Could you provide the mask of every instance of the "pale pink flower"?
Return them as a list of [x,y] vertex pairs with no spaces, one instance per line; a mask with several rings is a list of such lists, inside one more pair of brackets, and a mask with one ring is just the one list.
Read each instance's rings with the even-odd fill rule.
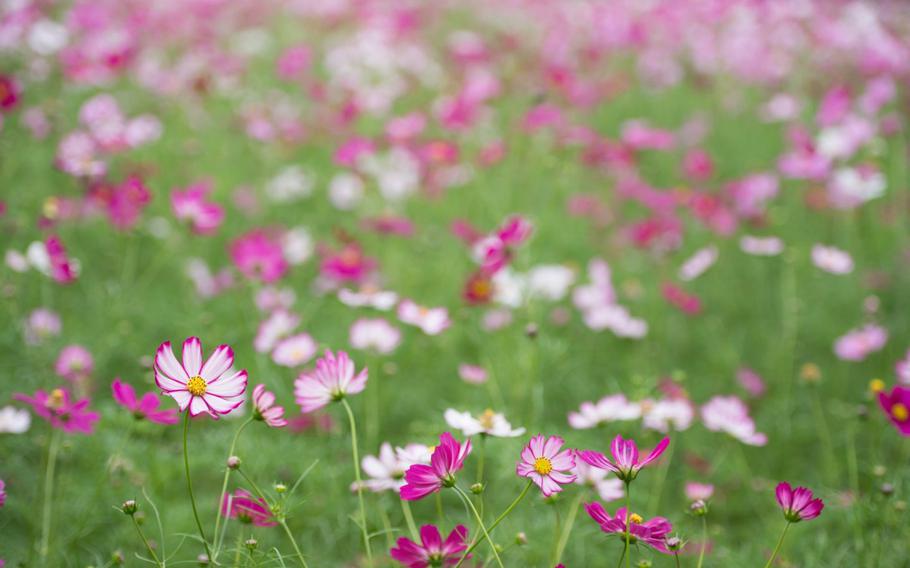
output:
[[82,380],[91,375],[94,367],[94,362],[90,352],[82,346],[78,345],[68,345],[61,350],[55,364],[55,371],[57,375],[66,379],[74,382]]
[[284,408],[280,406],[275,406],[275,395],[271,392],[266,390],[265,384],[258,384],[253,390],[253,397],[254,415],[255,419],[263,421],[269,426],[275,428],[285,427],[288,423],[284,416]]
[[363,350],[371,350],[381,354],[388,354],[393,352],[401,342],[401,331],[382,318],[360,318],[353,323],[349,332],[349,343],[353,348]]
[[452,324],[447,309],[443,307],[429,308],[419,305],[409,299],[405,299],[399,304],[397,312],[398,318],[404,323],[418,327],[426,334],[431,336],[440,334]]
[[398,300],[397,293],[390,291],[385,291],[373,286],[365,285],[356,291],[347,288],[343,288],[338,291],[338,297],[341,302],[350,307],[371,307],[382,311],[386,311],[394,307]]
[[695,413],[692,403],[684,398],[670,398],[652,402],[642,403],[643,419],[643,425],[647,428],[666,433],[671,429],[678,432],[686,430],[691,426]]
[[685,483],[684,490],[687,499],[691,501],[708,501],[714,494],[714,486],[715,485],[689,481]]
[[430,448],[422,444],[410,444],[404,447],[392,448],[391,444],[386,442],[381,445],[378,456],[367,455],[361,461],[362,470],[368,477],[362,482],[365,488],[373,492],[393,491],[398,492],[405,483],[405,473],[413,464],[420,464],[429,465],[431,452]]
[[839,275],[848,274],[853,271],[854,265],[853,259],[847,252],[837,248],[817,244],[813,246],[811,253],[813,264],[820,269],[830,273]]
[[869,324],[861,328],[852,330],[835,341],[834,351],[838,358],[848,361],[862,361],[872,353],[881,350],[887,342],[888,334],[886,329],[878,325]]
[[25,342],[31,345],[36,345],[51,337],[59,335],[62,327],[60,318],[57,313],[45,308],[38,308],[30,313],[25,323]]
[[895,373],[899,382],[905,384],[905,385],[910,384],[910,350],[908,350],[903,359],[899,361],[895,365]]
[[210,234],[216,231],[224,219],[225,213],[221,206],[208,200],[208,196],[212,189],[212,183],[208,181],[201,181],[188,186],[185,190],[173,189],[170,196],[173,213],[178,220],[190,222],[194,232],[201,234]]
[[308,333],[298,333],[278,341],[271,355],[272,359],[276,364],[287,367],[297,367],[307,362],[317,353],[318,347],[314,339]]
[[560,450],[564,444],[562,437],[537,435],[533,437],[521,452],[521,460],[517,463],[516,472],[518,476],[530,478],[541,490],[545,498],[562,491],[562,485],[574,482],[577,477],[572,471],[575,467],[575,456],[572,449]]
[[776,237],[761,237],[746,235],[739,240],[740,247],[745,253],[757,256],[774,256],[778,255],[783,251],[784,245],[783,241]]
[[296,295],[293,289],[288,287],[282,288],[278,288],[271,286],[266,286],[256,292],[254,301],[258,309],[262,312],[270,313],[279,310],[289,310],[293,305],[296,300]]
[[482,367],[469,364],[459,364],[458,371],[459,377],[466,382],[473,384],[484,384],[488,379],[488,372]]
[[744,402],[736,396],[714,396],[700,408],[702,421],[706,428],[712,431],[719,431],[727,433],[747,445],[764,446],[767,442],[766,434],[757,432],[754,420],[750,417],[748,408]]
[[624,483],[618,478],[610,475],[609,471],[596,467],[591,466],[581,459],[576,457],[575,466],[573,472],[576,476],[575,484],[591,487],[595,490],[601,499],[608,502],[622,499],[625,495]]
[[495,437],[504,437],[508,438],[520,436],[525,433],[525,428],[513,428],[501,413],[496,413],[488,409],[475,418],[469,411],[461,412],[450,408],[445,411],[444,416],[445,420],[450,427],[461,431],[464,435],[469,437],[479,434]]
[[284,310],[276,310],[270,314],[268,318],[260,323],[254,341],[254,347],[257,352],[262,353],[269,352],[275,347],[279,340],[285,337],[299,325],[300,321],[300,317],[294,313]]
[[358,374],[353,363],[345,351],[340,351],[336,354],[326,349],[324,356],[317,360],[315,370],[302,372],[295,381],[295,397],[303,413],[310,413],[323,407],[332,402],[339,401],[346,396],[359,393],[366,387],[369,372],[365,367]]
[[181,411],[189,410],[191,416],[196,416],[204,412],[216,419],[221,415],[228,414],[243,403],[247,382],[247,372],[243,370],[234,373],[232,369],[234,358],[233,351],[229,345],[220,345],[204,363],[202,346],[198,337],[190,337],[184,343],[182,365],[175,357],[169,341],[165,342],[158,348],[155,358],[155,380],[162,393],[175,399]]
[[698,250],[688,259],[683,264],[680,268],[678,273],[681,280],[686,281],[692,281],[700,276],[716,263],[718,256],[718,248],[713,245]]
[[570,412],[568,416],[569,425],[576,429],[590,429],[608,422],[628,420],[636,420],[642,416],[641,404],[628,401],[624,395],[617,394],[604,397],[595,403],[589,402],[583,402],[577,412]]

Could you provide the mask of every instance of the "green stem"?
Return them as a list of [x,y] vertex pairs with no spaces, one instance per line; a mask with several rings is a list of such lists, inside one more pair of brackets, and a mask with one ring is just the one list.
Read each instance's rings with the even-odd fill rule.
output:
[[363,541],[367,556],[368,566],[373,566],[371,547],[369,536],[367,530],[367,522],[366,511],[363,496],[363,489],[360,471],[360,463],[358,450],[356,424],[352,410],[346,399],[342,397],[341,401],[346,411],[349,421],[352,439],[352,453],[353,457],[355,478],[361,518],[361,528]]
[[558,565],[567,544],[568,539],[572,531],[574,523],[582,501],[584,493],[580,490],[575,499],[571,504],[567,519],[557,545],[555,561],[554,565]]
[[[214,531],[214,536],[216,540],[216,549],[215,547],[213,562],[215,562],[220,551],[220,541],[218,538],[222,515],[220,514],[221,508],[227,489],[231,469],[225,464],[225,469],[221,491],[217,506],[218,506],[218,513],[216,516],[216,521]],[[235,433],[230,446],[228,454],[228,458],[234,455],[234,451],[240,435],[243,430],[254,420],[253,415],[241,424]]]
[[460,497],[467,507],[469,507],[485,538],[488,542],[499,567],[503,568],[503,565],[495,544],[490,537],[487,529],[477,510],[469,498],[461,489],[454,485],[453,488]]
[[[530,480],[523,490],[519,495],[495,521],[489,527],[488,531],[491,532],[504,520],[527,494],[534,482]],[[476,539],[464,553],[455,568],[459,568],[463,563],[471,552],[481,543],[483,539]]]
[[157,566],[163,566],[157,555],[154,551],[146,537],[141,529],[139,524],[134,515],[129,515],[139,535],[151,557],[155,562]]
[[788,521],[778,540],[777,544],[770,558],[764,568],[770,568],[779,552],[783,542],[788,530],[791,523]]
[[308,566],[302,552],[296,542],[296,541],[285,520],[281,519],[279,523],[283,528],[295,551],[301,564],[304,568],[308,568]]
[[699,558],[698,559],[697,568],[701,568],[703,563],[704,556],[707,543],[707,528],[706,515],[702,514],[701,518],[702,522],[702,541],[700,544]]
[[212,557],[199,516],[191,481],[188,451],[188,435],[190,420],[190,413],[188,409],[185,415],[183,435],[183,452],[186,478],[188,491],[197,528],[203,544],[207,558],[211,559]]
[[234,566],[239,568],[240,564],[240,559],[242,551],[243,545],[243,533],[242,528],[238,531],[237,541],[235,549]]
[[49,552],[49,542],[53,511],[52,507],[53,503],[54,480],[56,467],[56,463],[60,444],[60,431],[53,427],[49,441],[43,495],[44,500],[43,504],[41,533],[38,548],[39,556],[42,560],[41,564],[46,564],[46,559]]
[[679,552],[674,552],[674,555],[677,568],[680,568]]
[[659,470],[657,485],[655,490],[651,492],[651,500],[648,507],[649,515],[653,516],[658,512],[663,489],[672,460],[676,443],[670,445],[667,450],[663,465]]
[[477,470],[477,483],[482,483],[483,479],[485,460],[485,450],[486,434],[482,433],[480,435],[480,443],[479,456]]
[[628,552],[630,537],[630,521],[631,509],[630,488],[630,484],[628,481],[625,483],[626,495],[625,536],[625,539],[623,555],[626,561],[626,568],[629,568],[630,564],[630,557]]
[[413,518],[409,503],[408,501],[403,499],[399,499],[408,528],[412,538],[416,543],[419,539],[419,533]]

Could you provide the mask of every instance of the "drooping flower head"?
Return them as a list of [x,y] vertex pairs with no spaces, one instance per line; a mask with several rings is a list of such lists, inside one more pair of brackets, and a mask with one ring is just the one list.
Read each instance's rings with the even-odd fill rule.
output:
[[881,407],[889,419],[903,436],[910,436],[910,388],[897,385],[889,392],[882,391],[878,393],[878,400]]
[[175,399],[181,412],[189,410],[191,416],[196,416],[204,412],[216,419],[221,415],[228,414],[243,403],[248,378],[246,370],[234,372],[232,368],[234,360],[233,350],[227,345],[220,345],[203,364],[203,354],[201,342],[198,337],[190,337],[183,343],[182,364],[175,357],[169,341],[160,344],[155,357],[155,380],[162,393]]
[[303,413],[308,413],[323,407],[334,401],[339,401],[347,395],[356,394],[364,390],[368,377],[368,371],[366,367],[357,373],[353,362],[345,351],[339,351],[335,354],[326,349],[324,356],[316,361],[315,370],[302,372],[295,381],[295,397]]
[[565,441],[560,437],[554,436],[546,438],[542,435],[533,436],[521,453],[521,460],[517,463],[516,474],[531,479],[541,490],[545,498],[562,491],[561,486],[576,481],[576,475],[571,473],[575,466],[575,459],[574,452],[569,449],[560,451]]
[[14,399],[31,405],[35,414],[48,421],[52,427],[60,429],[68,433],[76,433],[91,434],[95,423],[101,418],[98,413],[86,410],[90,402],[88,398],[73,402],[69,391],[64,388],[55,388],[50,393],[39,389],[32,397],[20,393],[12,395]]
[[155,393],[149,392],[143,395],[141,399],[137,398],[134,388],[130,385],[121,381],[120,378],[115,378],[111,386],[114,400],[121,406],[132,412],[135,418],[139,420],[146,419],[157,424],[174,424],[178,422],[177,412],[174,408],[159,410],[160,400]]
[[585,503],[585,508],[588,513],[599,525],[602,531],[609,534],[616,534],[623,540],[628,532],[629,538],[629,544],[644,543],[663,553],[670,553],[666,545],[666,539],[672,530],[672,526],[668,520],[662,517],[656,517],[650,520],[646,521],[640,516],[634,513],[628,514],[625,508],[618,509],[615,516],[611,516],[599,502]]
[[253,390],[253,395],[254,415],[255,419],[263,421],[269,426],[275,428],[285,427],[288,423],[284,416],[284,408],[280,406],[275,406],[275,397],[272,392],[265,390],[265,384],[258,384]]
[[408,568],[421,568],[453,566],[457,564],[467,547],[467,528],[459,524],[448,536],[444,542],[437,527],[430,525],[423,525],[420,529],[421,543],[417,543],[405,537],[399,538],[396,546],[390,550],[390,556],[395,560]]
[[260,498],[255,498],[248,492],[242,489],[237,489],[233,494],[225,493],[221,508],[221,516],[229,518],[236,518],[244,523],[260,527],[269,527],[278,525],[273,516],[267,502]]
[[804,487],[798,487],[794,490],[788,482],[781,482],[776,489],[776,497],[787,521],[793,523],[816,518],[820,515],[824,507],[823,501],[819,498],[815,498],[812,491]]
[[454,439],[450,433],[446,432],[440,435],[440,443],[435,448],[431,456],[430,465],[418,464],[412,465],[405,473],[406,484],[401,488],[401,497],[405,500],[418,500],[445,487],[453,487],[455,483],[455,473],[463,467],[464,460],[471,451],[471,441],[467,440],[463,445]]
[[671,440],[666,436],[643,460],[639,460],[639,451],[635,442],[631,439],[627,440],[623,439],[621,435],[617,435],[611,445],[612,461],[599,452],[588,450],[579,451],[577,456],[590,465],[613,472],[624,482],[629,483],[635,479],[641,469],[655,460],[665,451]]

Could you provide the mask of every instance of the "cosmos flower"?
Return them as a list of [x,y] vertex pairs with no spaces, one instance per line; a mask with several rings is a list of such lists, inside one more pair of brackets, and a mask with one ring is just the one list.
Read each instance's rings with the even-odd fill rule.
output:
[[295,397],[303,413],[309,413],[325,406],[331,402],[338,401],[348,395],[357,394],[365,389],[368,377],[368,371],[366,367],[357,373],[353,362],[345,351],[338,351],[337,355],[326,349],[323,357],[317,360],[315,370],[302,372],[295,381]]
[[59,335],[62,328],[61,320],[57,313],[45,308],[38,308],[31,312],[25,322],[25,341],[30,345],[36,345],[48,338]]
[[878,325],[869,324],[864,327],[852,330],[835,341],[834,351],[838,358],[848,361],[861,361],[865,359],[872,353],[881,350],[887,341],[888,333],[886,329]]
[[343,288],[338,291],[338,298],[344,304],[350,307],[371,307],[378,310],[386,311],[394,307],[398,301],[398,297],[396,293],[391,291],[385,291],[370,285],[364,285],[357,290],[352,290],[348,288]]
[[586,450],[577,452],[578,457],[590,465],[613,472],[624,482],[629,483],[636,478],[641,469],[657,459],[666,449],[670,442],[669,438],[665,437],[643,460],[639,460],[639,451],[635,442],[631,439],[627,440],[623,439],[621,435],[617,435],[611,445],[612,461],[598,451]]
[[258,326],[256,335],[254,339],[254,349],[259,353],[264,353],[272,351],[276,346],[280,339],[284,338],[299,325],[301,318],[292,312],[282,309],[273,312],[264,320]]
[[369,477],[363,481],[364,487],[373,492],[393,491],[398,492],[405,483],[404,476],[408,468],[415,464],[430,465],[431,449],[421,444],[409,444],[404,447],[392,448],[391,444],[386,442],[381,445],[378,456],[365,456],[361,461],[362,470]]
[[220,345],[203,364],[203,352],[201,342],[198,337],[191,337],[185,340],[182,350],[182,365],[175,357],[169,341],[162,343],[157,350],[155,357],[155,380],[162,393],[175,399],[181,412],[189,410],[191,417],[206,412],[215,419],[234,410],[244,402],[243,394],[246,390],[247,380],[247,370],[233,372],[232,367],[234,360],[233,350],[227,345]]
[[585,508],[588,513],[598,524],[603,532],[617,535],[623,540],[628,530],[630,544],[643,543],[663,553],[671,553],[666,546],[666,538],[672,530],[672,526],[668,520],[662,517],[656,517],[646,522],[642,517],[633,513],[627,515],[626,507],[617,510],[616,515],[612,517],[599,502],[585,503]]
[[445,487],[453,487],[455,483],[455,473],[462,469],[466,457],[471,451],[471,441],[467,440],[463,445],[456,441],[449,432],[444,432],[440,437],[440,442],[434,449],[430,459],[430,465],[416,464],[409,467],[405,474],[406,484],[401,487],[401,498],[405,500],[418,500]]
[[648,401],[642,403],[643,419],[643,425],[647,428],[667,433],[671,428],[675,431],[684,431],[690,427],[695,414],[692,403],[687,398],[667,398],[656,402]]
[[93,370],[94,364],[91,354],[87,349],[79,345],[68,345],[62,349],[55,363],[55,371],[57,375],[73,382],[77,382],[90,376]]
[[533,436],[521,453],[521,458],[516,467],[516,474],[522,477],[530,478],[541,490],[545,498],[562,491],[561,486],[576,481],[576,476],[572,471],[575,467],[575,456],[573,451],[569,449],[560,451],[565,441],[559,436],[551,436],[546,438],[542,435]]
[[272,392],[265,390],[265,384],[257,384],[253,391],[254,418],[258,420],[263,421],[269,426],[275,428],[285,427],[288,423],[284,416],[284,408],[280,406],[275,406],[275,397]]
[[90,401],[86,398],[73,402],[69,391],[64,388],[57,388],[48,393],[43,390],[37,390],[33,396],[18,393],[13,395],[14,399],[30,405],[34,413],[49,422],[52,427],[62,430],[67,433],[73,433],[92,434],[95,424],[100,418],[100,414],[87,410]]
[[819,498],[815,498],[812,491],[804,487],[798,487],[794,490],[788,482],[781,482],[776,488],[776,497],[787,521],[793,523],[816,518],[820,515],[824,507],[823,501]]
[[719,255],[717,246],[712,245],[698,250],[688,259],[681,266],[678,273],[680,280],[688,282],[694,280],[703,274],[715,264]]
[[423,525],[420,529],[421,543],[416,543],[405,537],[399,538],[396,546],[390,550],[390,556],[395,560],[408,568],[421,568],[453,566],[457,564],[468,545],[467,541],[468,529],[462,525],[458,525],[448,536],[444,542],[437,527],[433,525]]
[[526,218],[516,215],[506,220],[504,224],[489,236],[477,242],[474,246],[474,253],[481,263],[481,270],[488,274],[494,274],[510,263],[516,247],[524,243],[530,236],[533,231],[533,226]]
[[890,392],[882,391],[878,393],[878,401],[881,408],[892,423],[903,436],[910,436],[910,388],[898,385],[893,387]]
[[299,333],[279,340],[271,354],[272,359],[276,364],[287,367],[297,367],[309,361],[318,351],[318,347],[314,339],[308,333]]
[[700,408],[702,421],[706,428],[712,431],[720,431],[725,432],[747,445],[764,446],[767,442],[767,436],[763,433],[757,432],[754,420],[750,417],[748,408],[742,400],[735,396],[714,396]]
[[259,527],[270,527],[278,525],[273,516],[267,502],[260,498],[255,498],[248,492],[242,489],[237,489],[233,494],[225,493],[221,508],[221,516],[229,518],[235,518],[244,523]]
[[199,234],[210,234],[216,231],[223,221],[225,214],[223,207],[207,200],[212,188],[211,182],[204,181],[192,184],[184,190],[173,189],[170,196],[172,211],[178,220],[190,222],[193,231]]
[[813,246],[811,254],[813,264],[820,269],[829,273],[839,275],[848,274],[853,271],[854,263],[849,253],[838,248],[817,244]]
[[476,418],[468,412],[460,412],[450,408],[445,411],[444,418],[449,426],[459,430],[467,437],[480,434],[496,437],[516,437],[524,434],[525,428],[513,429],[511,425],[502,414],[493,412],[489,408]]
[[281,278],[288,271],[288,264],[283,254],[283,248],[279,242],[262,229],[255,229],[235,239],[230,246],[230,254],[233,262],[240,272],[250,279],[258,279],[265,283],[271,283]]
[[55,235],[50,235],[44,241],[47,257],[49,262],[48,267],[50,276],[57,282],[63,284],[67,284],[72,282],[77,278],[78,270],[77,265],[71,260],[67,254],[63,244],[59,237]]
[[383,318],[360,318],[353,323],[349,332],[349,343],[353,348],[363,350],[370,350],[380,354],[388,354],[393,352],[401,342],[401,331]]
[[137,398],[135,391],[131,385],[122,382],[119,378],[115,378],[111,386],[114,400],[120,405],[133,413],[136,419],[146,419],[157,424],[175,424],[179,420],[175,409],[158,410],[161,400],[151,391],[143,395],[141,399]]
[[27,410],[21,410],[11,406],[0,408],[0,433],[22,434],[29,430],[31,422],[30,415]]
[[366,281],[377,266],[377,262],[365,255],[361,246],[355,242],[344,243],[339,251],[326,251],[320,267],[321,275],[331,281],[338,282],[349,282],[360,283]]
[[761,237],[746,235],[741,238],[739,243],[742,251],[748,254],[756,256],[775,256],[780,254],[784,248],[784,244],[782,240],[776,237]]
[[409,299],[405,299],[399,304],[397,314],[399,319],[404,323],[418,327],[426,334],[431,336],[440,334],[452,324],[447,309],[443,307],[429,308],[419,305]]
[[569,425],[576,429],[590,429],[605,423],[624,420],[635,420],[642,416],[641,404],[628,401],[624,395],[617,394],[602,398],[597,403],[583,402],[580,407],[578,412],[570,412],[568,416]]
[[581,485],[591,487],[596,491],[601,500],[609,502],[623,498],[625,495],[625,490],[624,483],[619,479],[610,475],[610,472],[590,465],[576,457],[575,462],[575,467],[572,472],[576,477],[575,483]]
[[690,481],[685,483],[684,490],[687,499],[691,501],[707,501],[714,495],[714,485]]
[[471,384],[484,384],[488,379],[488,372],[482,367],[464,363],[459,365],[458,370],[459,377],[464,381]]

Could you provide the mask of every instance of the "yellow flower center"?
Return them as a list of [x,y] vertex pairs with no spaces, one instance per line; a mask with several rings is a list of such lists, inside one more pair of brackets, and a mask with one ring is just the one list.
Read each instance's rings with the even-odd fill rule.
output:
[[64,392],[58,388],[51,391],[46,405],[52,409],[58,409],[62,407],[64,402]]
[[898,421],[902,422],[908,420],[910,417],[910,411],[903,403],[897,403],[892,406],[891,411],[892,416]]
[[629,516],[629,520],[630,524],[640,524],[643,522],[643,518],[639,515],[635,513],[634,513]]
[[493,420],[496,414],[490,409],[486,409],[483,414],[479,417],[479,421],[482,427],[487,430],[492,429],[493,425]]
[[206,393],[207,383],[201,376],[195,376],[191,377],[187,383],[187,389],[190,394],[194,396],[201,396]]
[[885,390],[886,386],[885,382],[881,379],[876,378],[871,380],[869,384],[869,389],[874,393],[881,392]]
[[552,463],[549,458],[544,457],[540,457],[535,460],[534,467],[536,472],[542,475],[548,475],[553,469]]

